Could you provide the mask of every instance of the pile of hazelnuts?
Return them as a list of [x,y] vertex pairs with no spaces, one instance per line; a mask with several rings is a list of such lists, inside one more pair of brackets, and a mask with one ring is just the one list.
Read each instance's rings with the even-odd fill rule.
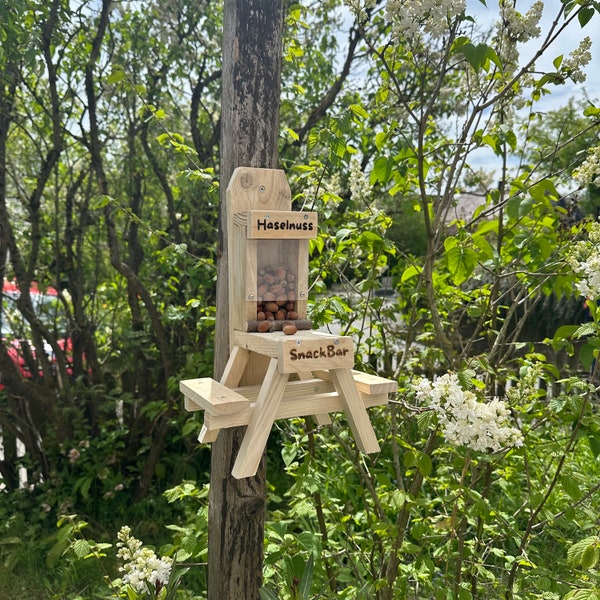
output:
[[296,285],[296,275],[284,267],[261,269],[258,274],[257,285],[258,300],[257,305],[257,318],[258,324],[257,328],[259,332],[267,332],[271,330],[274,321],[284,321],[281,329],[285,334],[292,335],[297,332],[297,326],[292,322],[298,319]]

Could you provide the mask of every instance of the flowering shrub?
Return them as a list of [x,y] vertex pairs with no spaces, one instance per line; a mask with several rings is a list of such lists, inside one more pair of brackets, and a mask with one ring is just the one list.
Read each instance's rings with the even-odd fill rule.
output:
[[593,185],[600,188],[600,146],[595,147],[590,149],[586,159],[578,169],[573,174],[580,184],[584,186]]
[[[117,545],[117,557],[125,561],[121,569],[124,574],[120,582],[120,588],[130,588],[143,597],[147,594],[149,598],[166,598],[166,588],[173,566],[173,560],[169,557],[158,557],[153,550],[143,546],[141,541],[131,535],[131,528],[123,525],[117,536],[119,541]],[[165,593],[161,594],[162,589]]]
[[600,222],[595,222],[590,224],[590,226],[587,239],[576,242],[571,245],[568,251],[567,260],[574,273],[579,277],[576,287],[579,292],[589,300],[595,300],[600,297]]
[[463,13],[466,5],[465,0],[413,0],[409,2],[404,2],[400,0],[388,0],[386,7],[387,17],[393,23],[395,36],[403,35],[409,38],[425,33],[436,39],[440,38],[446,34],[454,19]]
[[416,397],[430,406],[436,413],[444,435],[448,442],[457,446],[464,446],[477,451],[498,451],[509,446],[521,446],[523,442],[522,433],[516,428],[509,425],[510,413],[507,406],[502,400],[494,399],[488,402],[481,401],[474,392],[462,388],[457,373],[448,373],[432,382],[424,378],[420,379],[416,386]]

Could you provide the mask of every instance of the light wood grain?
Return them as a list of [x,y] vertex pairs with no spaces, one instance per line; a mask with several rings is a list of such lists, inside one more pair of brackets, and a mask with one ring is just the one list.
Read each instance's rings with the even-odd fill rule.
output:
[[333,382],[338,392],[358,447],[362,451],[366,453],[371,453],[378,452],[380,448],[374,431],[367,412],[359,394],[350,369],[332,369],[330,372]]
[[[391,394],[397,392],[398,386],[397,382],[393,380],[387,379],[377,375],[366,373],[352,369],[352,376],[359,391],[368,394]],[[331,376],[328,370],[313,370],[313,376],[326,380],[331,381]]]
[[[318,426],[329,426],[332,422],[330,417],[327,412],[320,412],[312,414],[313,419]],[[305,382],[310,381],[314,381],[312,373],[308,372],[298,372],[297,375],[298,379]],[[317,386],[312,386],[315,393],[322,387],[322,383]],[[286,395],[284,399],[285,401],[288,397],[286,387]]]
[[233,388],[239,385],[249,361],[250,353],[247,349],[236,346],[232,349],[231,354],[223,372],[220,383],[230,388]]
[[[282,399],[275,415],[276,420],[327,414],[328,415],[338,413],[342,418],[345,407],[337,391],[315,394],[311,392],[303,396]],[[213,415],[207,412],[204,417],[204,423],[211,429],[220,429],[248,425],[256,405],[252,402],[244,408],[233,414],[223,415]],[[387,395],[379,395],[369,396],[361,394],[360,396],[365,408],[385,405],[387,401]]]
[[269,435],[288,381],[289,376],[279,372],[277,360],[273,358],[270,363],[253,410],[247,429],[231,474],[236,478],[252,477],[257,471]]
[[214,414],[230,414],[235,412],[248,403],[248,399],[229,388],[210,378],[199,378],[197,379],[180,381],[180,391],[184,394],[186,401],[186,409],[191,411],[203,409]]

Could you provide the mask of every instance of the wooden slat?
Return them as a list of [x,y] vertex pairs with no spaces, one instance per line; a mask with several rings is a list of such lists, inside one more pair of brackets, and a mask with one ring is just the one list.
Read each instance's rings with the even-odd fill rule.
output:
[[232,476],[238,479],[252,476],[256,474],[263,452],[280,404],[289,376],[278,371],[277,359],[272,358],[262,385],[245,434],[232,471]]
[[[327,412],[323,412],[321,413],[316,413],[312,415],[313,419],[318,426],[327,426],[331,425],[331,418]],[[298,372],[297,377],[302,381],[308,381],[313,379],[312,373],[308,372]],[[285,401],[285,395],[284,398]]]
[[239,385],[249,360],[250,354],[248,350],[236,346],[232,349],[231,354],[223,372],[220,383],[230,388],[233,388]]
[[[352,370],[352,375],[359,392],[366,394],[380,394],[385,393],[389,394],[397,392],[398,386],[396,381],[388,379],[375,375],[355,370]],[[325,370],[317,370],[313,372],[314,376],[326,380],[331,381],[331,376],[329,372]]]
[[360,450],[366,453],[378,452],[380,448],[374,431],[367,412],[359,394],[350,369],[333,369],[330,371],[333,382],[338,392],[357,444]]
[[188,411],[203,410],[215,414],[232,414],[249,404],[249,400],[233,390],[210,378],[199,378],[197,379],[180,381],[180,391],[185,395],[185,406]]
[[[321,394],[308,393],[303,396],[296,396],[282,399],[275,415],[275,420],[309,416],[320,414],[340,413],[344,411],[344,407],[338,393],[334,391]],[[253,402],[233,414],[225,415],[219,415],[205,414],[204,423],[211,429],[219,429],[247,425],[250,421],[251,416],[255,406]],[[388,395],[360,395],[365,408],[384,405],[388,403]]]

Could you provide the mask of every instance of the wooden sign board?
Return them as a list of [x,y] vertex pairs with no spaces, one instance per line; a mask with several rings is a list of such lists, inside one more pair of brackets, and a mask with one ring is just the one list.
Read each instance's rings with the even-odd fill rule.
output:
[[234,220],[235,225],[245,225],[247,229],[247,239],[309,239],[317,237],[317,212],[252,210],[240,215],[235,215]]
[[310,372],[317,369],[354,368],[354,346],[352,338],[348,337],[324,338],[318,336],[309,338],[296,337],[282,340],[278,347],[279,355],[279,370],[283,373],[295,373]]

